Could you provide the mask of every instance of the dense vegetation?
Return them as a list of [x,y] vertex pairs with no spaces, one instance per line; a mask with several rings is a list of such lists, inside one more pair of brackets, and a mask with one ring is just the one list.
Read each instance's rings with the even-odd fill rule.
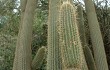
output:
[[[25,46],[29,46],[28,48],[24,48],[28,50],[26,51],[25,52],[31,51],[28,49],[31,45],[32,55],[31,54],[31,53],[27,54],[27,56],[32,56],[33,60],[33,70],[46,70],[47,67],[47,70],[67,70],[70,66],[70,68],[74,67],[75,68],[82,68],[82,70],[88,70],[86,65],[88,65],[89,70],[92,70],[98,68],[97,70],[107,70],[106,64],[106,60],[102,57],[103,55],[107,58],[107,62],[110,70],[110,2],[107,0],[102,1],[98,0],[93,1],[96,13],[97,18],[99,23],[99,26],[97,26],[91,25],[92,22],[97,23],[90,16],[91,10],[87,10],[87,7],[90,8],[90,4],[88,4],[89,6],[84,6],[87,5],[86,0],[85,1],[85,2],[77,0],[61,0],[61,3],[60,0],[35,0],[38,1],[34,3],[36,8],[32,10],[31,4],[31,0],[28,2],[30,0],[27,0],[27,3],[28,7],[24,8],[25,10],[26,8],[26,12],[29,12],[31,7],[31,14],[34,14],[34,17],[25,14],[23,15],[27,15],[21,20],[23,13],[23,8],[24,6],[22,1],[26,1],[24,0],[21,1],[17,0],[1,0],[0,3],[0,70],[11,70],[15,68],[16,68],[16,63],[14,67],[14,61],[15,59],[18,63],[18,67],[20,62],[16,60],[22,59],[21,58],[25,60],[23,55],[16,56],[15,50],[18,42],[22,43],[24,42],[23,38],[28,41],[24,41],[27,42]],[[20,25],[23,23],[25,25],[24,23],[28,23],[31,25],[32,23],[32,34],[27,30],[27,34],[26,31],[22,31],[22,29]],[[22,20],[29,19],[32,21],[31,19],[35,20],[31,23]],[[68,5],[69,4],[62,5],[65,1],[70,1],[72,2]],[[22,36],[22,41],[18,41],[19,36]],[[27,36],[31,36],[32,38],[32,44],[30,39],[26,39],[29,38]],[[105,63],[105,64],[102,63],[101,64],[99,60],[103,61],[104,59]],[[26,61],[30,60],[31,62],[31,57],[26,60]],[[105,50],[106,54],[105,56],[104,54],[104,48]],[[79,64],[79,61],[81,64],[81,60],[83,64],[84,65]],[[95,63],[97,67],[95,68],[94,62],[97,62]],[[21,25],[25,30],[25,26]],[[89,65],[90,63],[94,64],[90,66]],[[60,45],[60,47],[65,46],[63,48],[59,48]],[[69,44],[66,42],[71,41]],[[71,40],[72,37],[75,40]],[[22,44],[18,44],[18,45],[22,46]],[[98,46],[100,48],[96,48],[94,48]],[[100,53],[102,56],[98,56]],[[41,54],[44,57],[40,57]],[[83,53],[82,48],[82,46],[84,51]],[[99,27],[98,29],[94,27]],[[66,46],[70,47],[69,48],[65,47]],[[74,41],[73,45],[71,42],[73,42]],[[89,53],[88,49],[89,50],[91,51]],[[73,53],[75,54],[73,56],[72,52]],[[19,69],[14,69],[17,70],[21,70]],[[31,27],[29,27],[28,29],[30,29]],[[81,38],[81,42],[79,41]],[[71,47],[71,45],[73,46],[75,47]],[[25,68],[25,65],[22,63],[24,66]],[[29,67],[28,64],[26,66]],[[91,18],[91,22],[90,19],[88,18]],[[78,24],[81,23],[82,25]],[[60,49],[63,49],[63,51],[61,50]],[[58,58],[61,57],[62,59]],[[20,48],[16,48],[18,49],[20,49]],[[34,65],[38,65],[36,66],[34,66]],[[78,21],[79,23],[76,22]],[[65,24],[68,23],[67,25]],[[74,27],[73,29],[71,28]],[[78,32],[79,29],[79,34]],[[66,33],[61,33],[64,32]],[[27,35],[26,37],[25,34]],[[97,40],[100,39],[99,41]],[[98,49],[98,53],[97,50],[97,49]],[[59,53],[62,52],[64,53]],[[87,56],[88,58],[85,57]],[[96,61],[93,60],[95,59]],[[36,63],[38,62],[39,64]],[[81,58],[82,55],[82,59]]]

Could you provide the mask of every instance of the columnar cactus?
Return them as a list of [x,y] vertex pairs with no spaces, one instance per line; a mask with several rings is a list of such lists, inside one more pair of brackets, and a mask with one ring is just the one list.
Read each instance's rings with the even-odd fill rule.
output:
[[[17,44],[19,44],[19,37],[21,30],[20,30],[22,26],[23,20],[22,22],[24,15],[25,11],[27,2],[27,0],[21,0],[20,2],[21,14],[21,22],[19,28],[18,39]],[[17,70],[17,66],[18,56],[18,51],[19,47],[16,47],[16,50],[15,55],[16,53],[15,58],[13,64],[13,70]]]
[[76,16],[77,12],[76,14],[76,10],[75,6],[68,1],[67,1],[63,2],[63,3],[60,8],[59,21],[58,25],[59,27],[58,26],[59,40],[60,41],[59,44],[60,46],[58,47],[61,47],[61,56],[62,60],[63,70],[72,70],[76,69],[77,70],[81,70],[83,62],[84,62],[84,59],[83,48],[82,48],[79,36],[78,28],[77,23]]
[[105,49],[104,50],[104,45],[101,33],[99,24],[97,18],[94,5],[92,1],[93,0],[84,0],[85,2],[85,6],[87,14],[88,23],[90,31],[90,34],[92,42],[93,47],[94,57],[96,64],[97,69],[100,70],[109,70],[108,67],[106,56]]
[[[32,33],[32,26],[34,15],[34,11],[36,6],[34,5],[36,5],[36,1],[34,0],[29,0],[25,2],[28,2],[23,4],[26,4],[25,10],[26,11],[22,13],[22,17],[20,17],[24,19],[21,19],[21,21],[18,37],[16,47],[15,56],[13,68],[12,70],[31,70],[31,47]],[[23,12],[23,9],[22,10]]]
[[[82,43],[80,44],[82,44],[85,56],[85,57],[88,67],[89,70],[96,70],[95,62],[94,61],[92,53],[87,43],[85,35],[85,29],[84,24],[83,11],[81,5],[78,5],[78,10],[77,8],[78,14],[78,25],[80,37]],[[85,70],[87,69],[82,69]],[[84,65],[85,65],[85,64],[84,63]]]
[[48,25],[48,48],[47,63],[47,70],[61,70],[60,60],[61,62],[60,58],[59,47],[59,42],[58,37],[59,39],[56,27],[56,23],[58,23],[58,16],[59,12],[58,9],[59,11],[60,0],[49,0],[49,10]]
[[32,62],[32,70],[35,70],[40,68],[43,62],[46,52],[46,48],[45,47],[41,47],[41,49],[40,47],[36,54]]

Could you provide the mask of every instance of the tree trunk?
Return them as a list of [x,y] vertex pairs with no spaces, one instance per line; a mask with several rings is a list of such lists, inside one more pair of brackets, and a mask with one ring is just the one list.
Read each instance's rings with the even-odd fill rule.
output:
[[43,47],[39,48],[32,62],[32,70],[37,70],[42,66],[44,58],[45,58],[46,53],[46,49],[43,45]]
[[62,70],[81,70],[83,64],[83,60],[86,60],[84,59],[83,48],[81,44],[80,39],[80,38],[78,30],[77,22],[76,17],[76,13],[77,15],[75,5],[71,5],[73,4],[69,2],[71,1],[67,1],[63,2],[63,3],[60,8],[59,21],[58,25],[59,27],[58,26],[59,31],[58,29],[59,37],[59,44],[60,46],[58,47],[61,47],[61,51],[62,65]]

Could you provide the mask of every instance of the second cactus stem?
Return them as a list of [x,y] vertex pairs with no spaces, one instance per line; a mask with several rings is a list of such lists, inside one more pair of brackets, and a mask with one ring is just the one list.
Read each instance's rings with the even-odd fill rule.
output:
[[43,63],[44,57],[45,59],[46,52],[46,48],[44,46],[40,48],[39,49],[34,58],[32,62],[32,70],[38,70],[41,66]]
[[79,36],[78,28],[77,24],[76,15],[76,10],[75,6],[68,1],[66,1],[64,2],[63,3],[60,8],[59,21],[58,25],[59,41],[60,41],[59,44],[61,46],[58,46],[62,49],[61,50],[62,66],[63,70],[75,70],[73,69],[77,70],[81,70],[83,62],[85,61],[83,61],[84,59],[83,48],[82,48]]

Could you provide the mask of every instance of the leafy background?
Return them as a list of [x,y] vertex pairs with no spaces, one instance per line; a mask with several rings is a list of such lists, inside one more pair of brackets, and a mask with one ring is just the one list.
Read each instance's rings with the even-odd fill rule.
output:
[[[18,0],[0,0],[0,70],[12,70],[14,55],[16,43],[19,26],[20,16],[20,1]],[[48,25],[47,27],[48,13],[48,8],[49,10],[48,4],[48,0],[38,0],[38,3],[36,7],[35,16],[33,26],[33,31],[32,52],[32,57],[36,56],[35,55],[35,54],[40,47],[43,46],[47,47],[47,33]],[[110,68],[110,19],[110,2],[106,1],[108,0],[100,1],[95,0],[94,3],[96,10],[96,11],[100,25],[101,30],[105,48],[108,62],[109,66],[109,70]],[[89,28],[87,23],[87,19],[86,14],[84,9],[84,18],[86,34],[87,40],[89,45],[92,46],[89,32]],[[44,63],[39,70],[45,70],[46,66],[46,58],[44,62]],[[84,5],[82,1],[80,2],[79,0],[75,0],[74,3],[76,3],[76,5],[81,4],[84,8]]]

